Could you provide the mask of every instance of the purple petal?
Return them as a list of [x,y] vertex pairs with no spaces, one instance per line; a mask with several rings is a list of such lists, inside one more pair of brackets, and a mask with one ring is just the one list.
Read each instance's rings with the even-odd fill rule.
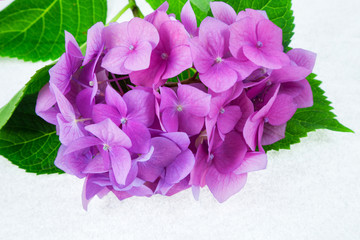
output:
[[268,120],[271,125],[281,125],[287,122],[293,116],[296,111],[297,107],[295,103],[293,102],[293,98],[290,96],[286,94],[279,94],[276,98],[272,106],[267,115]]
[[162,24],[159,32],[162,45],[163,45],[164,51],[165,49],[167,53],[169,53],[175,48],[181,46],[188,45],[189,43],[189,37],[184,27],[180,22],[176,21],[167,21]]
[[208,172],[206,178],[206,183],[208,186],[210,190],[216,199],[221,203],[225,201],[233,195],[238,192],[243,188],[246,183],[247,176],[248,175],[244,174],[237,175],[233,173],[223,174],[217,171],[216,167],[211,167]]
[[254,20],[255,19],[247,18],[249,17],[242,19],[241,20],[234,23],[230,26],[230,33],[229,46],[231,53],[235,58],[239,58],[241,59],[243,55],[243,51],[242,50],[244,46],[250,46],[257,42],[257,39],[255,31],[256,29],[256,24]]
[[178,145],[179,148],[183,151],[187,150],[190,144],[190,140],[187,134],[183,132],[172,132],[168,133],[163,133],[160,135],[169,139]]
[[261,48],[265,47],[270,49],[273,51],[277,51],[281,52],[283,51],[282,40],[282,30],[272,22],[270,20],[264,19],[257,24],[256,32],[258,37],[257,40],[262,42],[263,46]]
[[190,136],[194,135],[199,134],[202,129],[204,125],[205,117],[200,117],[184,112],[180,112],[178,115],[178,120],[179,126],[178,130],[181,132],[185,132],[186,133]]
[[177,91],[178,99],[179,99],[179,103],[183,108],[183,110],[195,116],[201,117],[205,117],[209,114],[210,108],[211,95],[208,94],[192,86],[179,84]]
[[137,71],[131,72],[129,76],[132,83],[139,86],[150,87],[152,88],[153,86],[158,87],[158,84],[161,79],[164,72],[166,68],[166,61],[164,61],[161,57],[161,53],[157,52],[158,51],[153,51],[151,56],[150,65],[148,69]]
[[211,2],[210,5],[213,16],[218,19],[229,25],[230,25],[236,21],[236,17],[237,17],[235,10],[229,5],[223,2]]
[[261,145],[269,145],[274,143],[284,138],[285,138],[286,123],[284,123],[284,124],[276,126],[275,126],[268,124],[264,124],[264,128],[261,139]]
[[151,136],[149,131],[148,128],[141,123],[134,120],[133,121],[129,121],[125,124],[124,124],[122,128],[125,133],[129,136],[132,143],[132,147],[129,150],[134,153],[143,154],[148,153],[150,149],[150,142]]
[[167,132],[177,132],[179,128],[179,116],[178,111],[175,110],[177,109],[167,108],[162,112],[161,119],[161,121]]
[[224,108],[224,112],[223,113],[219,115],[218,119],[217,126],[219,130],[222,134],[226,134],[233,130],[235,127],[235,126],[240,119],[242,114],[241,110],[239,106],[233,106],[235,105],[231,106],[228,106]]
[[116,108],[105,104],[96,104],[93,108],[92,115],[92,119],[94,123],[98,123],[103,121],[108,118],[111,119],[118,127],[121,123],[121,116]]
[[175,109],[178,104],[178,100],[176,94],[173,89],[165,87],[160,87],[161,98],[160,107],[160,111],[162,111],[167,108],[170,108]]
[[140,89],[136,88],[127,92],[123,97],[125,104],[126,102],[128,119],[132,119],[144,124],[147,128],[153,124],[155,115],[155,107],[154,109],[155,101],[155,97],[152,91],[146,91],[150,89]]
[[191,171],[192,170],[195,163],[195,159],[193,154],[190,150],[186,150],[177,156],[175,161],[172,163],[166,168],[165,181],[172,184],[177,183],[187,176]]
[[97,154],[96,156],[91,159],[93,160],[91,160],[83,171],[83,173],[89,174],[92,173],[104,173],[109,171],[110,170],[108,165],[103,163],[105,162],[100,154]]
[[282,68],[274,71],[272,72],[270,77],[273,82],[279,83],[295,81],[299,81],[304,79],[312,72],[308,69],[303,67],[293,66],[286,66]]
[[196,17],[194,12],[191,6],[190,1],[187,1],[183,7],[181,13],[181,21],[183,24],[185,28],[192,38],[192,36],[197,36],[197,30],[198,32]]
[[56,104],[56,99],[53,93],[51,92],[49,87],[50,85],[48,82],[40,91],[38,95],[35,110],[36,114],[41,117],[46,121],[54,125],[58,124],[57,123],[57,120],[56,115],[60,112],[52,107]]
[[163,76],[161,77],[165,79],[171,78],[176,76],[185,70],[192,67],[192,61],[190,47],[187,45],[182,45],[172,48],[172,49],[167,60],[167,66]]
[[131,167],[131,158],[129,153],[125,148],[119,147],[112,147],[110,150],[110,156],[112,169],[116,180],[118,184],[125,184],[126,179]]
[[298,108],[304,108],[311,107],[313,104],[313,96],[310,84],[309,83],[305,78],[304,80],[297,82],[303,86],[303,90],[301,91],[299,95],[294,98],[294,102],[296,103]]
[[90,174],[86,179],[84,183],[82,195],[82,201],[83,207],[86,211],[87,210],[88,204],[91,199],[104,188],[92,182],[92,177]]
[[61,114],[65,120],[69,122],[73,122],[76,118],[74,109],[70,102],[67,99],[60,91],[55,85],[50,85],[50,87],[53,91],[59,108],[61,113]]
[[296,48],[297,49],[293,49],[288,52],[287,53],[291,60],[296,63],[296,65],[306,68],[312,72],[315,64],[316,57],[316,53],[314,53],[310,51],[302,49]]
[[267,164],[267,156],[265,153],[259,152],[250,152],[246,153],[244,160],[240,166],[233,172],[236,174],[242,174],[254,171],[262,170],[266,168]]
[[203,73],[207,72],[209,68],[213,65],[214,61],[214,57],[210,55],[204,45],[202,47],[199,37],[195,37],[190,40],[190,46],[191,52],[195,67],[199,73]]
[[229,89],[234,86],[234,85],[238,79],[238,74],[225,62],[219,62],[221,63],[216,63],[211,67],[209,68],[207,72],[199,74],[200,80],[208,87],[213,91],[217,93],[225,91]]
[[125,117],[127,114],[127,107],[126,103],[119,93],[110,86],[112,85],[108,85],[106,89],[105,96],[106,103],[114,107],[116,107],[122,117]]
[[251,61],[257,65],[268,68],[273,69],[279,69],[286,64],[289,60],[288,56],[284,53],[279,51],[275,51],[269,50],[264,48],[265,50],[260,49],[256,47],[250,46],[244,46],[243,49],[244,55]]
[[57,156],[54,163],[59,168],[69,174],[71,174],[77,176],[78,178],[82,178],[86,176],[83,172],[83,171],[89,162],[90,158],[92,157],[88,154],[84,154],[80,151],[81,152],[75,152],[68,154],[64,154],[66,149],[65,145],[61,145],[58,151]]
[[127,135],[114,123],[109,119],[105,119],[105,120],[99,123],[94,124],[86,126],[85,129],[93,134],[100,139],[103,143],[107,144],[111,147],[116,146],[121,146],[126,148],[130,148],[132,146],[131,141]]
[[244,126],[243,131],[244,138],[250,149],[254,151],[256,147],[257,143],[257,135],[259,126],[262,120],[261,119],[253,120],[253,118],[256,113],[252,113],[254,114],[250,115],[246,122]]
[[81,137],[85,136],[85,134],[83,128],[80,124],[75,121],[69,122],[66,119],[65,120],[61,114],[58,114],[57,117],[59,129],[59,139],[62,144],[66,145],[66,146],[70,144],[75,140]]
[[236,19],[236,21],[238,21],[244,18],[249,17],[255,20],[255,22],[258,22],[265,19],[269,19],[268,18],[266,11],[250,9],[245,9],[245,11],[240,11]]
[[103,50],[102,32],[104,28],[104,24],[101,22],[99,22],[95,24],[88,30],[87,37],[87,44],[85,57],[82,65],[84,66],[97,56],[99,52]]
[[91,136],[84,136],[86,137],[82,137],[75,140],[67,147],[64,153],[64,154],[68,154],[85,148],[101,144],[102,143],[101,140]]
[[236,132],[237,131],[233,131],[226,135],[225,140],[222,145],[214,150],[213,155],[214,156],[213,161],[214,165],[219,172],[224,173],[229,173],[233,171],[240,166],[244,159],[245,155],[247,151],[247,146],[241,134]]
[[95,99],[93,98],[92,97],[92,89],[86,88],[87,89],[83,89],[81,92],[80,91],[76,97],[76,105],[78,110],[83,118],[90,118],[92,117],[92,113],[93,107],[95,103]]

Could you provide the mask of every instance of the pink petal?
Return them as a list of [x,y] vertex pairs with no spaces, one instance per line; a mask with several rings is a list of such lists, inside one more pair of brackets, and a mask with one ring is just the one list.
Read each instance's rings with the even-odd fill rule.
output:
[[293,102],[293,98],[290,96],[286,94],[279,94],[276,98],[272,106],[267,115],[269,123],[272,125],[281,125],[287,122],[293,116],[296,111],[297,107],[295,103]]
[[241,56],[243,55],[242,48],[245,46],[250,46],[257,42],[255,30],[256,28],[256,24],[254,20],[255,19],[247,18],[249,17],[242,19],[241,20],[234,23],[230,26],[230,34],[229,47],[232,55],[236,58],[242,58]]
[[203,73],[207,72],[209,68],[213,65],[214,61],[214,58],[208,53],[206,47],[201,45],[201,43],[199,37],[195,37],[190,40],[190,46],[192,57],[195,67],[199,73]]
[[272,22],[270,20],[264,19],[257,24],[256,32],[257,34],[257,40],[262,42],[264,48],[265,47],[270,49],[273,51],[277,51],[281,52],[283,51],[282,40],[282,30]]
[[246,183],[247,176],[248,175],[244,174],[237,175],[233,173],[223,174],[217,171],[215,167],[211,167],[208,172],[206,178],[206,183],[208,186],[210,190],[216,199],[221,203],[225,201],[233,195],[238,192],[243,188]]
[[167,108],[175,109],[178,104],[178,97],[177,97],[175,92],[173,89],[165,87],[160,87],[161,98],[160,107],[160,111],[162,111]]
[[130,71],[136,71],[143,70],[148,68],[150,64],[150,60],[152,51],[152,47],[150,43],[145,41],[140,41],[135,47],[134,49],[128,52],[126,60],[124,62],[124,68]]
[[240,11],[236,19],[236,21],[238,21],[244,18],[249,17],[255,20],[255,22],[258,22],[264,19],[268,19],[268,17],[266,11],[250,9],[248,8],[249,9],[245,9],[245,11]]
[[273,69],[279,69],[286,64],[289,60],[288,56],[284,53],[279,51],[276,51],[266,50],[264,46],[264,50],[263,50],[253,46],[244,46],[243,49],[244,55],[251,61],[257,65],[268,68]]
[[112,23],[108,26],[104,28],[102,33],[103,35],[103,39],[105,40],[105,44],[106,48],[110,49],[121,46],[127,46],[128,42],[129,34],[128,36],[127,28],[128,22],[124,22],[120,23]]
[[311,107],[313,104],[313,96],[310,84],[309,83],[306,79],[303,80],[298,82],[303,86],[303,90],[302,90],[299,95],[294,98],[294,102],[297,104],[297,108],[304,108]]
[[167,60],[167,65],[166,70],[162,78],[166,79],[174,77],[187,69],[192,67],[192,61],[190,47],[187,45],[182,45],[172,48],[172,49]]
[[139,40],[149,42],[152,48],[155,48],[159,41],[159,36],[158,32],[154,26],[150,23],[140,18],[136,17],[129,21],[129,22],[127,26],[127,30],[130,42],[135,43],[141,41]]
[[103,58],[101,66],[110,72],[117,74],[123,75],[124,74],[128,74],[132,71],[126,68],[125,69],[124,64],[128,57],[130,51],[128,47],[123,46],[119,46],[110,49]]
[[237,17],[235,10],[229,5],[223,2],[210,2],[211,11],[212,11],[214,17],[220,20],[229,25],[230,25],[236,21],[236,15]]
[[83,89],[81,92],[80,91],[76,97],[76,105],[78,110],[83,118],[91,118],[92,116],[92,110],[95,103],[95,99],[93,98],[92,97],[92,89],[88,88],[85,88],[87,89]]
[[225,91],[229,89],[234,86],[234,85],[238,79],[238,75],[226,62],[222,62],[220,63],[215,64],[211,67],[210,67],[206,73],[200,73],[199,76],[201,81],[208,87],[213,91],[217,93]]
[[58,151],[57,156],[54,163],[57,167],[69,174],[71,174],[77,176],[78,178],[82,178],[86,176],[83,172],[88,163],[91,158],[91,155],[90,157],[85,154],[81,152],[76,152],[69,154],[64,154],[66,149],[65,145],[61,145]]

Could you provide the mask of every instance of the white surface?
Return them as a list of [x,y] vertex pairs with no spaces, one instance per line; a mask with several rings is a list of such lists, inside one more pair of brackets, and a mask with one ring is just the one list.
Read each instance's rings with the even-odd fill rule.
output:
[[[217,203],[208,190],[202,190],[199,202],[194,201],[190,190],[181,193],[170,198],[155,196],[151,198],[133,198],[120,202],[111,194],[102,200],[94,199],[90,204],[89,211],[85,212],[81,205],[82,181],[69,175],[60,175],[39,176],[27,173],[13,165],[4,158],[0,158],[0,239],[195,239],[300,239],[338,240],[360,239],[360,139],[359,134],[340,133],[322,130],[312,133],[299,144],[293,146],[291,151],[270,152],[268,169],[250,174],[247,184],[243,190],[223,204]],[[291,46],[304,48],[319,53],[314,71],[323,82],[322,87],[331,101],[339,120],[356,132],[360,132],[360,63],[360,21],[358,15],[360,1],[342,0],[315,1],[311,0],[293,0],[296,29]],[[14,59],[0,58],[0,105],[4,105],[25,83],[33,73],[45,63],[25,63]],[[121,8],[118,0],[111,0],[109,7]],[[109,10],[111,18],[116,10]],[[144,1],[138,1],[143,8]],[[6,3],[1,2],[0,8]]]

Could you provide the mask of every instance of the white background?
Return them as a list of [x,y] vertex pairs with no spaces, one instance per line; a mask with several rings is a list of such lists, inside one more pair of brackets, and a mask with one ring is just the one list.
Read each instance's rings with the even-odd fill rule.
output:
[[[319,130],[312,133],[289,151],[269,152],[269,165],[266,170],[250,174],[247,184],[243,190],[223,204],[217,203],[207,189],[202,190],[200,202],[194,201],[190,189],[170,198],[159,196],[149,198],[133,198],[120,202],[114,196],[110,195],[101,200],[96,198],[90,204],[88,212],[82,209],[81,201],[82,181],[70,175],[46,175],[38,176],[26,172],[0,157],[0,239],[197,239],[300,239],[343,239],[360,239],[360,134],[340,133],[323,130]],[[356,0],[329,0],[325,1],[303,0],[293,0],[296,29],[291,46],[303,48],[316,52],[318,56],[314,71],[323,82],[322,87],[331,101],[339,120],[344,124],[356,132],[360,132],[360,22],[358,13],[360,2]],[[6,104],[12,97],[44,63],[32,63],[6,58],[0,58],[0,106]],[[127,1],[111,0],[109,4],[109,18],[113,17]],[[145,14],[150,12],[149,6],[142,1],[137,1]],[[9,1],[0,2],[0,9],[6,6]],[[128,12],[121,20],[130,18],[132,13]]]

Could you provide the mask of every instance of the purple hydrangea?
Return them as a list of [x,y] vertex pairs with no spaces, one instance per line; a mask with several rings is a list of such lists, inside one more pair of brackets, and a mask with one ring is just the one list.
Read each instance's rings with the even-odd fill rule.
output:
[[[111,192],[120,200],[135,196],[149,197],[155,194],[170,196],[191,187],[195,198],[199,197],[200,189],[207,186],[219,202],[225,201],[244,187],[248,173],[266,168],[267,158],[263,146],[276,142],[285,137],[286,125],[298,108],[310,107],[313,102],[311,88],[306,78],[314,67],[316,54],[302,49],[293,49],[284,54],[282,43],[282,30],[269,20],[265,12],[248,9],[237,14],[230,6],[222,2],[212,2],[210,6],[214,17],[207,17],[197,26],[196,17],[188,0],[181,12],[181,22],[166,13],[169,7],[166,2],[157,10],[143,19],[135,18],[128,22],[113,23],[108,26],[98,23],[89,29],[86,53],[84,57],[75,39],[70,33],[65,33],[65,52],[50,71],[50,81],[39,93],[35,112],[46,121],[56,126],[61,144],[55,162],[56,166],[68,173],[84,179],[83,202],[85,208],[94,196],[102,197]],[[175,83],[168,80],[186,71],[189,78]]]

